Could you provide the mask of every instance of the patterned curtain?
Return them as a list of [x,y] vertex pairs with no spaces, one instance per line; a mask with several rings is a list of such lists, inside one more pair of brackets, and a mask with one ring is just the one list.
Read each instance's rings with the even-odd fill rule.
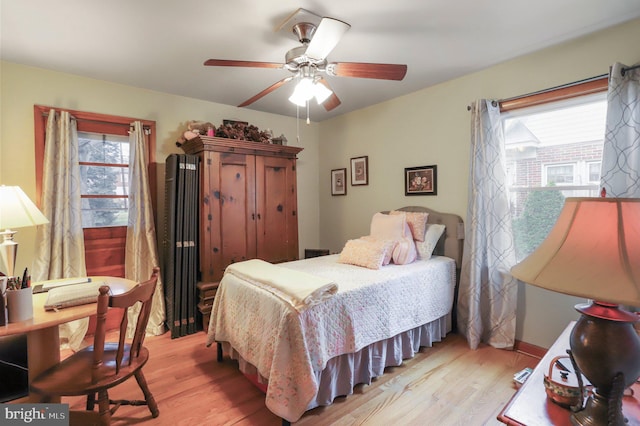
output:
[[601,174],[601,187],[606,190],[606,195],[612,197],[640,198],[640,68],[626,70],[626,66],[616,62],[611,69],[609,81],[606,127]]
[[[35,281],[73,277],[82,277],[87,276],[84,253],[84,240],[82,224],[81,205],[80,172],[78,160],[78,142],[76,121],[65,110],[57,114],[52,108],[49,112],[46,132],[43,171],[42,207],[44,215],[49,219],[49,224],[39,226],[37,230],[38,245],[32,274]],[[60,338],[63,345],[67,344],[74,350],[79,349],[88,327],[88,319],[81,319],[60,326]]]
[[[125,259],[125,277],[134,281],[139,282],[148,280],[154,267],[159,265],[156,243],[156,236],[147,168],[147,145],[143,126],[141,122],[135,121],[130,132],[129,189],[129,204]],[[164,331],[165,311],[163,285],[159,278],[153,298],[151,314],[147,328],[147,333],[154,335],[161,335]],[[135,326],[135,319],[139,311],[139,305],[136,309],[130,309],[129,326],[132,334]]]
[[517,280],[510,275],[510,269],[516,262],[510,207],[507,194],[504,138],[499,107],[488,100],[478,100],[472,106],[471,148],[468,209],[458,302],[458,328],[466,337],[470,347],[475,350],[481,341],[497,348],[513,348],[515,337]]

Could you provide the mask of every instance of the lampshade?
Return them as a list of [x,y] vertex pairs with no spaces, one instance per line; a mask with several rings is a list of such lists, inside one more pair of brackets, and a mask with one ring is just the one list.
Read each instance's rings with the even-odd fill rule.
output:
[[640,199],[620,198],[567,198],[563,209],[553,229],[536,250],[520,263],[511,269],[512,275],[522,281],[550,290],[570,295],[607,302],[640,307]]
[[48,219],[44,216],[36,206],[18,186],[6,186],[2,185],[0,188],[0,230],[7,229],[34,226],[49,223]]
[[48,223],[48,220],[35,205],[18,186],[7,186],[1,185],[0,190],[0,233],[3,237],[3,241],[0,245],[0,254],[7,269],[7,275],[11,277],[14,273],[17,250],[17,244],[13,239],[13,235],[17,232],[11,229],[16,228],[40,225]]
[[293,93],[289,98],[289,101],[299,106],[305,106],[307,101],[314,97],[315,97],[318,104],[322,104],[333,92],[326,86],[310,77],[303,77],[296,86]]

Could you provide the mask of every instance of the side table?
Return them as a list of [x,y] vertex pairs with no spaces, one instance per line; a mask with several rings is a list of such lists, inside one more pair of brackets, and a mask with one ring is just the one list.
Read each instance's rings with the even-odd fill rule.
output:
[[[509,425],[545,426],[549,425],[564,426],[571,426],[570,416],[571,411],[556,404],[547,397],[543,381],[544,375],[548,370],[551,360],[558,355],[566,355],[566,351],[569,347],[569,340],[572,329],[575,325],[575,321],[570,323],[541,360],[527,380],[515,394],[510,401],[503,409],[498,416],[498,420]],[[640,384],[636,383],[632,387],[634,396],[624,396],[623,401],[623,412],[628,421],[627,426],[640,425]]]

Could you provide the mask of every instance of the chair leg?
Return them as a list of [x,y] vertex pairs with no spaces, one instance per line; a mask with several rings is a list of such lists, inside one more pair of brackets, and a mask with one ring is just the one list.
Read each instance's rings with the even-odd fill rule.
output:
[[142,370],[138,370],[135,374],[136,380],[144,395],[145,400],[151,413],[153,418],[159,417],[159,410],[156,402],[152,394],[149,389],[145,378],[142,372]]
[[110,425],[111,421],[111,415],[109,399],[108,392],[105,390],[100,390],[98,393],[98,400],[99,412],[100,424],[106,426]]
[[89,394],[91,395],[87,395],[86,410],[89,411],[93,411],[95,406],[96,395],[94,394]]

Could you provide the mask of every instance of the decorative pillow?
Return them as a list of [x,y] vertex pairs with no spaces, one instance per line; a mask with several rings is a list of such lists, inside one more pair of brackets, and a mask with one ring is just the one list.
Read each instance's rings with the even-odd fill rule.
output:
[[416,244],[412,238],[409,235],[408,237],[404,237],[399,240],[394,248],[392,257],[395,264],[401,265],[408,264],[414,262],[417,258],[417,253]]
[[399,215],[393,216],[381,213],[375,213],[371,219],[371,225],[369,235],[382,240],[398,240],[404,236],[405,228],[407,220],[405,215]]
[[371,236],[364,236],[359,239],[366,241],[369,241],[377,244],[381,244],[384,246],[385,254],[382,265],[384,266],[389,264],[392,258],[392,254],[395,247],[398,241],[392,240],[385,240],[381,239]]
[[440,238],[443,234],[445,230],[445,225],[439,224],[427,224],[427,226],[424,241],[422,242],[416,242],[417,249],[419,258],[423,260],[427,260],[431,258],[434,250]]
[[357,239],[355,240],[348,240],[339,256],[338,261],[340,263],[350,264],[365,267],[371,269],[379,269],[382,265],[385,258],[387,244],[379,241],[368,241],[361,239]]
[[426,226],[428,218],[428,213],[424,212],[408,212],[393,210],[388,214],[393,215],[399,215],[404,214],[412,234],[414,240],[419,241],[424,241],[424,238],[426,230]]

